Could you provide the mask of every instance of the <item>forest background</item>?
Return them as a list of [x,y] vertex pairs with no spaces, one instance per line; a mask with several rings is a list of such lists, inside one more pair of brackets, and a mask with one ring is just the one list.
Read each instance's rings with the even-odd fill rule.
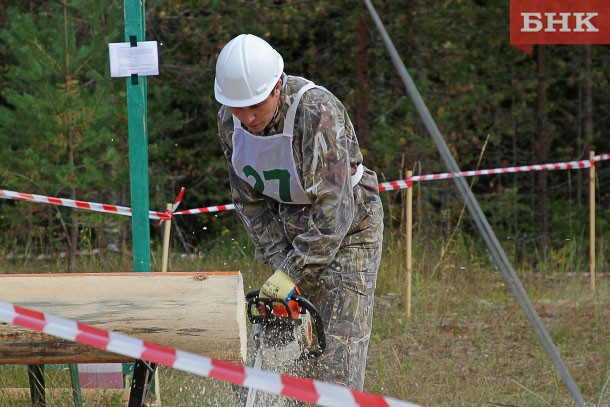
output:
[[[215,59],[223,45],[238,33],[249,32],[267,39],[284,57],[286,73],[304,76],[332,91],[343,101],[351,115],[368,165],[378,173],[380,181],[403,179],[408,169],[419,175],[446,171],[388,55],[362,1],[243,1],[158,0],[146,2],[146,39],[159,41],[160,75],[148,79],[150,209],[163,211],[183,186],[186,190],[181,210],[230,203],[226,166],[217,141],[216,113],[219,107],[213,96]],[[530,56],[509,45],[509,1],[459,0],[374,1],[377,11],[462,170],[470,170],[587,159],[589,152],[610,153],[610,139],[606,134],[610,123],[609,46],[539,45]],[[123,42],[123,1],[56,0],[11,2],[3,0],[0,9],[0,184],[2,189],[130,207],[125,80],[109,77],[108,42]],[[588,171],[553,171],[484,176],[470,181],[475,194],[506,250],[514,261],[544,265],[550,258],[581,257],[585,272],[588,247]],[[77,250],[100,248],[130,252],[130,218],[46,205],[4,200],[0,201],[0,254],[51,254],[65,251],[72,254],[65,267],[75,272]],[[475,235],[469,220],[461,221],[462,205],[451,180],[416,184],[416,226],[423,239],[444,238],[459,225],[461,232]],[[232,212],[175,217],[171,244],[174,251],[202,255],[243,232]],[[610,204],[608,169],[600,162],[597,173],[597,244],[600,262],[605,262]],[[389,233],[401,220],[402,193],[383,193]],[[151,222],[153,246],[161,241],[162,228]]]

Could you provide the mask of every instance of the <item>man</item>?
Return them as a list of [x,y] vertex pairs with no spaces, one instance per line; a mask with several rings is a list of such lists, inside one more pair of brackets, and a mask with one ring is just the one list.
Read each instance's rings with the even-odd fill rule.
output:
[[243,33],[227,43],[220,53],[216,67],[215,98],[222,105],[218,114],[219,138],[228,163],[232,196],[237,212],[256,247],[257,259],[269,265],[273,273],[261,288],[261,296],[290,299],[296,285],[309,297],[322,316],[327,345],[325,353],[310,361],[299,361],[302,370],[314,378],[362,390],[364,382],[366,359],[372,324],[374,289],[382,251],[383,211],[375,172],[365,168],[354,129],[344,106],[328,91],[303,78],[285,75],[283,58],[264,39]]

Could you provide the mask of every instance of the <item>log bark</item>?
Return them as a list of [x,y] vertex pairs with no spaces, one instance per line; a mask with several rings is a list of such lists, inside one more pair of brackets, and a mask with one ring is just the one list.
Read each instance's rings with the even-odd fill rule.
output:
[[[0,300],[58,316],[75,320],[85,324],[135,337],[147,341],[212,358],[238,362],[244,361],[246,357],[246,322],[242,276],[239,272],[191,272],[149,273],[127,273],[47,274],[0,274]],[[126,362],[133,361],[126,357],[0,322],[0,364],[36,364]]]

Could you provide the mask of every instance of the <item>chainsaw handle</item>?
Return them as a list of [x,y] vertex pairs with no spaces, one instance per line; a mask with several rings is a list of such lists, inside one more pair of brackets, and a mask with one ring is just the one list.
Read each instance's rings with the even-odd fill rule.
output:
[[[288,305],[284,300],[277,298],[259,297],[259,290],[250,292],[246,295],[247,309],[247,315],[250,322],[254,324],[263,323],[266,317],[271,317],[280,320],[285,319],[287,322],[292,320],[290,309]],[[274,307],[281,306],[285,308],[286,316],[274,314]]]
[[[272,304],[281,304],[286,307],[287,315],[291,315],[289,306],[287,302],[278,298],[263,298],[259,297],[260,291],[256,290],[246,294],[246,300],[248,304],[247,312],[249,320],[253,323],[260,323],[264,321],[265,315],[273,315],[272,310]],[[310,356],[318,356],[322,354],[326,347],[326,341],[322,319],[319,312],[313,303],[308,299],[301,295],[293,294],[290,299],[296,301],[299,306],[309,312],[312,318],[314,328],[316,332],[316,336],[318,345],[318,349],[314,352],[309,353]],[[256,309],[262,305],[264,306],[265,314],[261,315],[253,315],[252,310],[252,306]],[[290,317],[273,317],[276,318],[285,318],[290,319]]]

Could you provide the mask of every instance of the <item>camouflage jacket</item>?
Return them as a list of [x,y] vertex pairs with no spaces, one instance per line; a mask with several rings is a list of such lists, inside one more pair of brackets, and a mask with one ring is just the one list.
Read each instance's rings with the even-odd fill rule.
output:
[[[228,163],[232,197],[237,212],[256,247],[256,258],[274,269],[280,268],[298,281],[315,277],[320,270],[329,265],[342,245],[378,245],[381,237],[365,232],[369,223],[382,221],[383,214],[379,200],[377,179],[374,172],[366,168],[358,185],[352,189],[350,178],[363,159],[353,127],[345,108],[339,100],[329,92],[316,87],[306,92],[301,99],[296,113],[293,146],[294,160],[304,188],[312,204],[302,205],[280,203],[260,193],[238,177],[231,163],[233,124],[232,116],[227,106],[222,106],[218,114],[219,139]],[[285,114],[300,88],[307,83],[303,78],[284,75],[281,95],[276,113],[267,127],[256,136],[269,136],[283,132]]]

